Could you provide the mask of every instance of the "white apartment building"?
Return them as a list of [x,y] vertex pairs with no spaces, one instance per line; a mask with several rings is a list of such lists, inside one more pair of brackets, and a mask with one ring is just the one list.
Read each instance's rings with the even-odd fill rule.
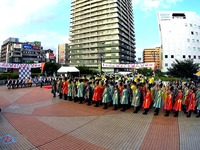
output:
[[132,4],[132,0],[72,0],[71,5],[71,16],[70,37],[69,62],[71,66],[85,65],[95,69],[99,68],[102,61],[106,63],[115,64],[120,64],[135,63],[135,39]]
[[162,57],[162,70],[163,72],[167,72],[167,68],[171,67],[176,58],[178,60],[193,59],[195,63],[200,63],[200,16],[198,15],[194,12],[177,12],[179,11],[172,12],[168,12],[164,11],[162,12],[158,12],[159,27],[161,39]]

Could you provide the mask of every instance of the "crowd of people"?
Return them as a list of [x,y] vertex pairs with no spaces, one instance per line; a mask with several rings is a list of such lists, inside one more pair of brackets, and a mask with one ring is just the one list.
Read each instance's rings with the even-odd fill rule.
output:
[[143,111],[143,115],[147,115],[150,109],[153,108],[155,116],[159,115],[160,110],[164,110],[167,118],[170,114],[170,112],[174,114],[174,117],[178,117],[180,111],[183,111],[187,117],[191,117],[192,113],[196,114],[196,118],[200,117],[200,86],[190,80],[184,83],[179,81],[180,82],[172,82],[164,83],[160,80],[155,82],[153,77],[147,78],[142,75],[132,76],[99,75],[100,76],[87,78],[85,77],[80,78],[64,77],[58,77],[52,81],[52,89],[53,97],[59,96],[59,99],[69,100],[70,101],[79,102],[80,104],[87,103],[88,107],[94,104],[94,107],[104,106],[103,109],[108,109],[108,107],[113,107],[113,110],[121,109],[121,111],[125,111],[128,109],[133,109],[133,113],[138,113],[138,111]]
[[12,89],[25,87],[32,87],[32,86],[34,83],[37,87],[37,85],[41,87],[44,85],[51,85],[52,81],[53,81],[53,77],[47,77],[40,76],[32,78],[30,77],[22,78],[14,79],[8,78],[6,81],[6,87],[7,85],[8,89]]

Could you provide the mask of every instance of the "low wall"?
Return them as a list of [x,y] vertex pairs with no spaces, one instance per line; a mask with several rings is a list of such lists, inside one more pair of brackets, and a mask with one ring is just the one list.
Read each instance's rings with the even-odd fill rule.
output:
[[0,80],[0,85],[5,85],[6,81],[7,80]]

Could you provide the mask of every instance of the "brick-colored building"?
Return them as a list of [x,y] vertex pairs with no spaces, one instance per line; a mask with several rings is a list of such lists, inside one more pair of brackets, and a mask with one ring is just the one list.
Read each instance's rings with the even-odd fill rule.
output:
[[161,48],[159,47],[155,47],[157,48],[152,48],[144,49],[143,54],[143,62],[146,63],[151,62],[155,62],[156,64],[156,68],[161,70],[162,68],[161,53]]

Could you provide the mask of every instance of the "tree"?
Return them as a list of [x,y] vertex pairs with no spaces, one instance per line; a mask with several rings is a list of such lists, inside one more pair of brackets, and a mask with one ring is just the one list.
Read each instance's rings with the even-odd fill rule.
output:
[[57,72],[57,70],[58,70],[60,66],[58,64],[49,62],[46,62],[44,68],[44,72],[46,72],[47,76],[50,76]]
[[168,70],[167,74],[174,77],[185,78],[193,78],[194,74],[198,71],[199,67],[199,64],[195,63],[194,63],[192,59],[191,60],[189,59],[182,61],[180,61],[176,59],[174,63],[173,62],[172,67],[168,68]]
[[137,73],[142,74],[145,76],[152,76],[153,74],[153,73],[152,69],[147,68],[143,68],[141,69],[137,69]]

